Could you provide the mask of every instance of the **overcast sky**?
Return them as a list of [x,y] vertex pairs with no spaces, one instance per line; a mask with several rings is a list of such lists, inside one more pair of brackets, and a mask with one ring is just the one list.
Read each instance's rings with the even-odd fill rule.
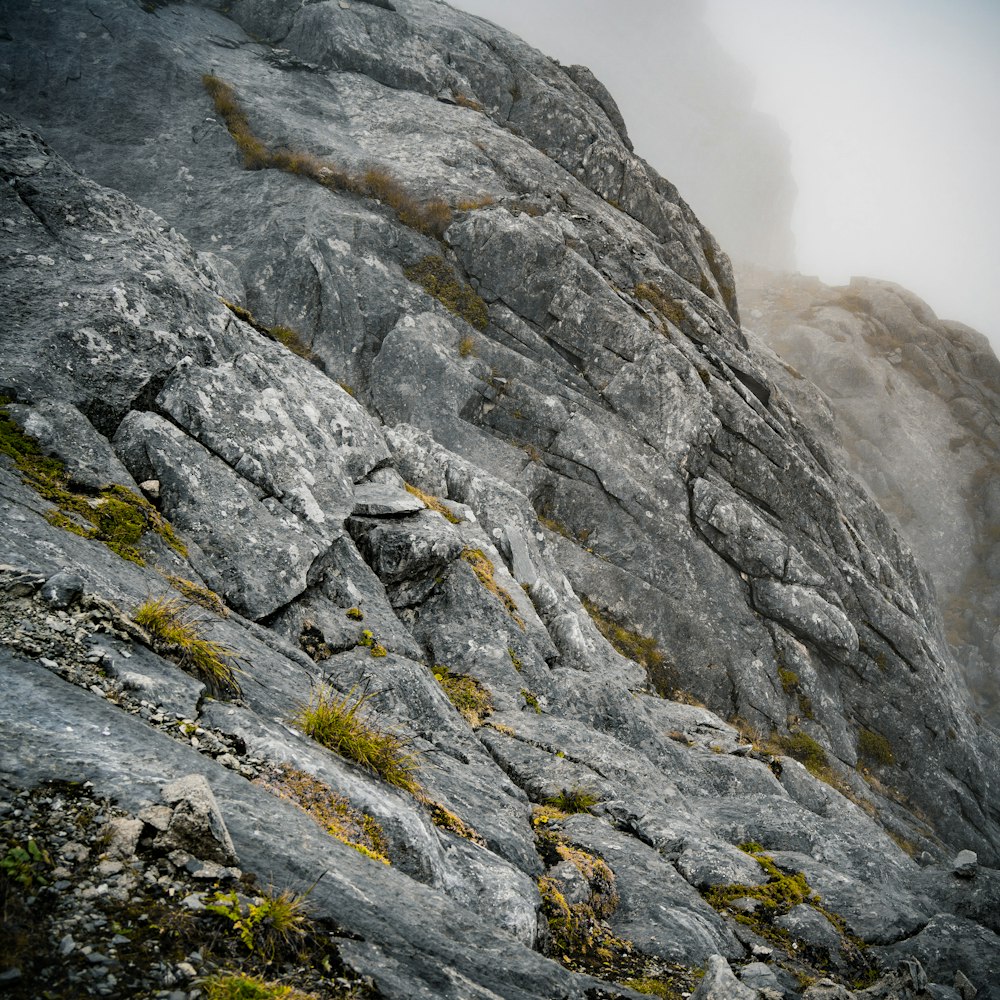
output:
[[[923,297],[940,317],[962,321],[990,336],[996,349],[1000,348],[1000,0],[704,0],[707,21],[722,45],[750,70],[756,82],[753,106],[776,117],[790,138],[793,175],[799,190],[793,220],[798,269],[835,285],[857,273],[897,281]],[[644,60],[622,67],[621,45],[606,45],[611,17],[616,34],[634,32],[638,47],[648,42],[648,18],[640,16],[643,0],[456,0],[456,5],[510,28],[562,62],[584,62],[610,84],[631,128],[629,105],[641,108],[656,85],[657,63]],[[671,38],[663,37],[663,59],[671,59]],[[670,163],[652,162],[669,179]],[[700,0],[686,0],[696,10]]]

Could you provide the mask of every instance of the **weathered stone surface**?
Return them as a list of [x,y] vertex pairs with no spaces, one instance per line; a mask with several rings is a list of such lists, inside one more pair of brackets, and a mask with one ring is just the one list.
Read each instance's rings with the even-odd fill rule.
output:
[[40,595],[43,601],[55,610],[63,610],[71,606],[82,596],[85,585],[85,579],[78,573],[62,571],[48,578],[42,586],[40,591]]
[[741,984],[732,971],[727,961],[721,956],[715,955],[710,958],[705,976],[692,996],[692,1000],[758,1000],[759,995],[756,990]]
[[[5,457],[0,463],[0,559],[8,566],[0,609],[0,758],[5,784],[84,776],[164,835],[180,823],[158,790],[183,774],[208,780],[243,867],[283,888],[316,885],[309,899],[344,931],[340,954],[387,997],[583,997],[626,992],[570,973],[526,947],[546,939],[535,881],[547,868],[583,900],[583,888],[538,848],[531,807],[563,792],[596,796],[592,811],[558,821],[563,835],[612,865],[622,901],[610,927],[655,957],[713,965],[710,977],[731,985],[728,965],[771,955],[774,969],[795,957],[779,942],[767,946],[707,905],[696,886],[759,881],[765,872],[736,846],[755,839],[785,872],[800,871],[853,933],[888,950],[947,938],[954,966],[983,982],[996,915],[998,737],[975,719],[927,580],[883,513],[844,468],[825,404],[741,331],[728,261],[670,184],[634,157],[597,82],[552,63],[500,30],[428,0],[374,4],[192,3],[167,7],[97,0],[10,12],[2,54],[9,106],[114,192],[82,177],[29,130],[0,119],[2,310],[18,332],[0,351],[0,386],[25,424],[56,400],[67,432],[50,435],[66,466],[95,481],[123,465],[185,542],[187,557],[146,532],[143,566],[60,527],[51,507]],[[355,171],[375,159],[418,201],[441,196],[454,210],[440,240],[402,224],[385,203],[276,169],[248,171],[197,80],[208,69],[233,85],[252,127],[269,146],[305,151]],[[152,596],[181,594],[184,580],[198,580],[227,599],[202,624],[241,667],[238,703],[212,702],[189,677],[146,650],[125,615]],[[320,685],[328,685],[418,755],[424,801],[306,739],[294,722]],[[393,868],[366,859],[250,778],[287,763],[305,770],[384,825]],[[484,299],[489,315],[472,326],[404,273],[429,256]],[[35,593],[55,573],[80,574],[94,599],[50,610]],[[435,827],[427,800],[441,804],[477,834],[477,844]],[[438,667],[477,684],[478,729]],[[403,490],[404,480],[442,499],[461,519],[453,525]],[[975,878],[958,879],[942,861],[964,847],[979,855]],[[935,861],[918,869],[873,817]],[[98,670],[94,642],[110,647],[121,690]],[[316,357],[312,366],[273,338],[283,327]],[[169,714],[183,714],[207,733],[192,743]],[[254,325],[237,318],[220,297],[254,312]],[[802,756],[826,783],[777,750]]]
[[156,840],[165,848],[186,850],[196,857],[226,865],[236,864],[238,859],[223,817],[207,780],[200,774],[192,774],[172,780],[161,788],[162,799],[172,808],[168,824]]

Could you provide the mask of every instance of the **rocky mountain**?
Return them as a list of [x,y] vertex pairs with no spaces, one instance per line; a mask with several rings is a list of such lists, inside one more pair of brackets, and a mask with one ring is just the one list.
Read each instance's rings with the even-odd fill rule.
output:
[[741,299],[750,329],[822,391],[843,446],[843,461],[865,482],[882,507],[893,514],[922,567],[929,571],[945,618],[946,634],[982,712],[996,722],[1000,704],[1000,537],[997,532],[1000,516],[1000,364],[985,337],[959,323],[940,321],[926,304],[892,283],[857,278],[844,288],[831,288],[813,279],[748,268],[740,276]]
[[953,997],[1000,996],[998,732],[980,719],[948,642],[932,587],[890,517],[848,469],[823,395],[742,330],[730,261],[671,184],[630,151],[613,98],[590,73],[563,69],[509,34],[433,0],[187,3],[88,2],[2,5],[2,354],[0,358],[0,604],[3,986],[12,996],[325,997]]

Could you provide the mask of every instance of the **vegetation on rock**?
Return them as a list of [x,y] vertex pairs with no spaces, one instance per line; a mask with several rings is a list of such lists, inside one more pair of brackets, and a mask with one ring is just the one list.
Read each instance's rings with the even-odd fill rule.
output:
[[192,606],[180,600],[161,597],[146,601],[134,610],[131,616],[133,621],[149,633],[156,651],[178,663],[182,668],[200,678],[213,692],[227,696],[239,696],[240,688],[237,678],[236,654],[224,644],[207,638],[202,633],[203,622],[193,615]]
[[412,793],[418,792],[420,787],[415,775],[420,767],[417,755],[409,750],[409,740],[401,734],[377,723],[366,706],[373,693],[355,694],[354,688],[343,696],[326,684],[315,689],[309,702],[300,709],[295,721],[304,733],[322,745],[377,775],[390,784]]
[[119,556],[140,565],[146,564],[138,546],[146,534],[152,533],[160,538],[185,559],[188,551],[169,522],[144,498],[117,484],[106,486],[95,494],[84,492],[73,484],[64,463],[57,458],[43,455],[37,441],[25,434],[9,415],[9,398],[0,396],[0,453],[12,459],[24,482],[56,507],[47,516],[49,522],[86,538],[101,541]]
[[440,514],[451,523],[456,524],[462,523],[463,519],[454,513],[440,498],[428,493],[409,483],[404,483],[405,489],[412,495],[416,497],[424,503],[426,508],[435,511]]
[[526,627],[524,620],[520,615],[516,603],[510,593],[496,583],[495,578],[495,567],[493,563],[481,549],[465,548],[460,557],[469,564],[482,586],[500,601],[511,618],[523,631]]
[[473,728],[478,728],[493,711],[493,702],[491,692],[471,675],[453,673],[443,666],[438,665],[433,668],[433,675],[452,704]]
[[[489,323],[487,306],[480,296],[470,286],[459,279],[454,270],[440,255],[427,255],[413,265],[405,268],[404,273],[409,280],[419,285],[453,314],[466,321],[477,330],[485,330]],[[463,357],[470,353],[473,346],[471,342],[463,355],[461,348],[463,342],[458,346]]]

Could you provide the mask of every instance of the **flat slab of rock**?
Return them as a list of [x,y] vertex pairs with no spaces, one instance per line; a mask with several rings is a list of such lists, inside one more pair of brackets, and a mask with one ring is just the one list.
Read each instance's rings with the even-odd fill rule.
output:
[[425,504],[416,496],[387,484],[373,483],[366,483],[355,486],[354,497],[353,515],[369,517],[388,517],[415,514],[425,509]]

